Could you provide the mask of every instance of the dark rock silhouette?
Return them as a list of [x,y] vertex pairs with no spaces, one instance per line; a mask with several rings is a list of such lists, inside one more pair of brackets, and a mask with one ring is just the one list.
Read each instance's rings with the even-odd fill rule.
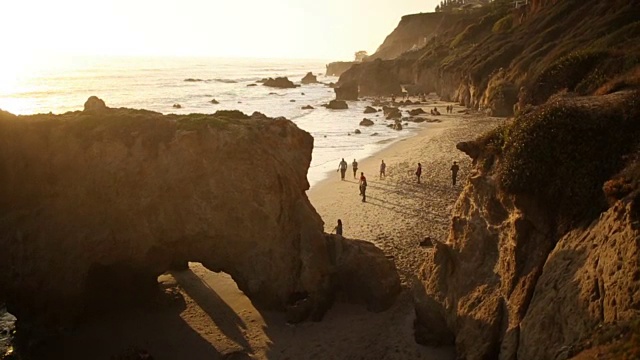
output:
[[365,118],[359,123],[359,125],[364,126],[370,126],[374,125],[374,122],[372,120]]
[[346,102],[345,101],[337,100],[331,100],[325,107],[330,108],[328,109],[341,110],[348,109],[348,106]]
[[309,84],[318,83],[317,78],[312,72],[308,72],[301,80],[301,83],[304,84]]
[[370,106],[367,106],[364,111],[365,114],[375,113],[379,110],[377,110],[374,108]]
[[357,83],[353,82],[349,82],[341,85],[337,87],[333,87],[336,95],[336,100],[358,100],[359,89]]
[[[285,310],[292,294],[304,292],[311,309],[320,317],[329,306],[336,292],[344,292],[376,311],[388,307],[399,290],[399,280],[393,264],[374,245],[341,238],[330,241],[323,233],[323,223],[305,195],[309,185],[306,178],[314,138],[283,117],[274,120],[256,112],[250,117],[238,111],[219,111],[214,114],[168,115],[142,110],[106,108],[97,113],[89,105],[87,111],[53,115],[16,116],[0,111],[0,211],[4,218],[0,231],[0,291],[9,311],[17,316],[23,324],[54,328],[75,322],[82,316],[114,307],[126,298],[151,297],[157,287],[157,277],[168,269],[188,261],[200,262],[211,271],[223,271],[231,275],[241,290],[260,308]],[[229,176],[223,169],[230,168],[239,176]],[[350,290],[352,284],[368,284]],[[94,98],[88,104],[100,103]]]
[[278,77],[274,79],[272,78],[267,79],[263,84],[264,86],[280,88],[293,88],[298,87],[286,77]]

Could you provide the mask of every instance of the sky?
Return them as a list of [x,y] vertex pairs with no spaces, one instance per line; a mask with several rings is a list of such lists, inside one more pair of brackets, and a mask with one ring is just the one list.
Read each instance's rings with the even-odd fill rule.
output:
[[226,0],[100,0],[6,0],[2,4],[3,15],[0,27],[4,60],[9,56],[15,62],[52,55],[127,56],[183,56],[316,59],[329,60],[352,60],[355,51],[365,50],[372,54],[398,23],[403,15],[422,12],[432,12],[440,0]]

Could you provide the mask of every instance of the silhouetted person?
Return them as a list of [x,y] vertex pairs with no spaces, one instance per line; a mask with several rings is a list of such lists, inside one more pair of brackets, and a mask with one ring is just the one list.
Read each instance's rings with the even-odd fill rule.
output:
[[338,236],[339,235],[342,236],[343,232],[343,227],[341,219],[338,219],[337,221],[337,225],[334,229],[334,230]]
[[360,191],[360,195],[362,195],[362,202],[366,202],[366,192],[367,182],[366,177],[365,177],[363,172],[361,172],[360,180],[359,185]]
[[458,166],[456,161],[454,161],[452,167],[451,166],[452,178],[452,183],[454,187],[456,185],[457,175],[459,170],[459,166]]
[[396,96],[394,95],[396,94],[392,94],[391,99],[392,103],[395,103]]
[[352,163],[353,174],[353,178],[356,179],[356,175],[358,168],[358,163],[355,158]]
[[386,172],[385,174],[386,168],[386,163],[385,165],[384,160],[382,160],[380,167],[380,179],[386,177]]
[[339,170],[341,174],[341,180],[344,180],[348,164],[347,163],[344,159],[343,157],[341,161],[339,164],[338,172]]
[[417,177],[417,182],[419,185],[420,181],[421,174],[422,172],[422,168],[421,163],[418,163],[418,166],[416,171],[415,174]]

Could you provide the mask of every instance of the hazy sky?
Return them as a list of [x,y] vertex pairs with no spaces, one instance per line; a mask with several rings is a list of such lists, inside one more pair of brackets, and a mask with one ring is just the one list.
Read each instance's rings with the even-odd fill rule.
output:
[[432,12],[439,0],[259,0],[101,0],[5,0],[2,6],[3,17],[0,23],[0,32],[3,36],[3,56],[40,56],[45,54],[68,55],[146,55],[291,58],[351,60],[355,51],[366,50],[372,53],[395,27],[403,15],[421,12]]

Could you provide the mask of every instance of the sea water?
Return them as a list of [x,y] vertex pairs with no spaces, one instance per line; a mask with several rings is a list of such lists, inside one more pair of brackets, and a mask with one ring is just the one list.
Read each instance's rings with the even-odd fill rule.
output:
[[[353,159],[359,160],[372,154],[395,140],[410,135],[410,130],[396,131],[387,127],[388,122],[382,120],[382,114],[362,114],[367,103],[363,101],[349,102],[349,110],[331,110],[320,106],[335,98],[334,90],[325,84],[336,82],[339,78],[324,76],[326,61],[318,60],[224,59],[198,58],[147,58],[105,57],[99,58],[78,57],[74,58],[52,58],[27,64],[16,64],[12,67],[0,69],[0,109],[16,114],[57,113],[80,110],[88,97],[94,95],[104,100],[109,107],[123,107],[152,110],[166,114],[214,113],[219,110],[239,110],[249,114],[258,111],[272,117],[285,116],[314,137],[314,146],[308,179],[312,185],[327,177],[329,171],[337,169],[342,157],[350,164]],[[310,84],[291,89],[280,89],[263,86],[256,82],[263,78],[285,76],[298,85],[306,72],[313,72],[323,84]],[[358,124],[366,116],[376,123],[368,128]],[[302,110],[305,105],[314,106],[314,110]],[[173,104],[181,104],[181,109],[174,108]],[[211,104],[212,98],[220,104]],[[363,133],[354,134],[356,128]]]

